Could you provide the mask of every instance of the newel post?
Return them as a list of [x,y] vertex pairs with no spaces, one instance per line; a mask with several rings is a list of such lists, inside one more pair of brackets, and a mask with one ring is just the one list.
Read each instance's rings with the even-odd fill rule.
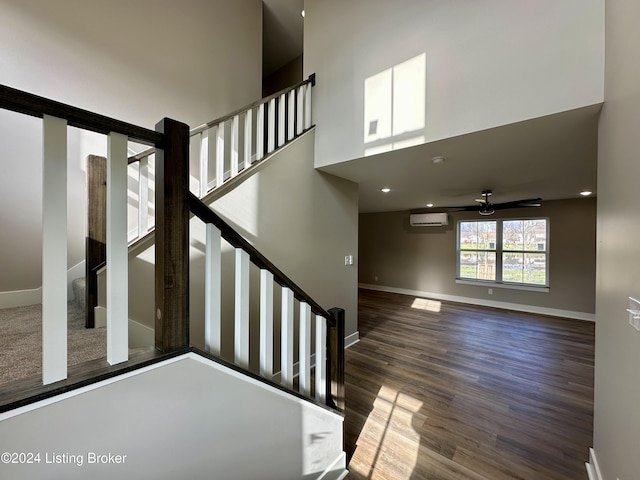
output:
[[335,326],[328,325],[327,332],[327,392],[326,396],[328,405],[341,411],[345,411],[345,385],[344,381],[345,367],[345,350],[344,346],[345,330],[345,310],[340,308],[333,308],[328,311],[332,316],[335,321]]
[[164,144],[162,149],[157,149],[156,158],[156,214],[155,237],[155,346],[162,352],[189,346],[188,298],[189,268],[189,211],[188,207],[189,155],[189,127],[185,124],[166,118],[156,124],[156,131],[164,133]]

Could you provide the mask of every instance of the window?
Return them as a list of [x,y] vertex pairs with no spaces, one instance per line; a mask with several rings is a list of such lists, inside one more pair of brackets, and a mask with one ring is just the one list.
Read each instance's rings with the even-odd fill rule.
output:
[[548,286],[548,231],[546,219],[508,219],[491,221],[459,221],[458,226],[458,280],[476,280],[507,284],[538,286],[544,287]]

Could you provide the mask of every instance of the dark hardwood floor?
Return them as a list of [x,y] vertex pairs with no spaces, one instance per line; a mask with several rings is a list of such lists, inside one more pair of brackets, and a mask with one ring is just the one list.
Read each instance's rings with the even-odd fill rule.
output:
[[585,464],[592,441],[594,350],[595,327],[593,323],[443,302],[418,300],[410,296],[361,290],[359,300],[359,322],[360,342],[346,351],[346,394],[345,441],[350,460],[350,479],[507,480],[587,479]]

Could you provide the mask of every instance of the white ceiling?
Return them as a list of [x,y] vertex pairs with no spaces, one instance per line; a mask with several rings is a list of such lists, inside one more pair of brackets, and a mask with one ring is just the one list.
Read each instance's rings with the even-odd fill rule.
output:
[[[473,205],[483,189],[493,189],[492,203],[540,197],[544,200],[579,198],[579,192],[586,189],[596,192],[597,170],[597,125],[601,104],[569,111],[382,154],[353,160],[321,168],[321,170],[359,183],[360,212],[377,212],[425,209],[427,203],[434,203],[433,211],[439,206],[456,206]],[[433,156],[444,156],[446,161],[438,165],[432,162]],[[385,194],[379,190],[386,186],[392,190]]]
[[[435,212],[438,206],[456,206],[473,205],[483,189],[493,189],[492,203],[540,197],[544,200],[578,198],[581,190],[588,189],[596,193],[597,169],[597,126],[601,104],[582,108],[382,154],[357,159],[321,168],[321,170],[359,183],[359,208],[361,212],[377,212],[407,210],[427,210],[426,203],[433,203]],[[263,71],[266,76],[303,53],[303,19],[300,14],[304,6],[304,0],[263,0],[264,9],[263,26]],[[431,159],[435,156],[445,156],[445,163],[435,165]],[[379,190],[386,186],[392,190],[386,195]]]

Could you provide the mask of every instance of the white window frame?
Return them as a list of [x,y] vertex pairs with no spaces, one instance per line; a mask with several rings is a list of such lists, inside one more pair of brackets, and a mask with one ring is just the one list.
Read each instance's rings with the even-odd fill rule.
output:
[[[517,217],[519,218],[479,219],[462,219],[457,221],[456,256],[456,284],[479,285],[520,290],[549,292],[549,283],[550,223],[548,217]],[[546,237],[545,241],[546,249],[542,251],[525,251],[507,250],[506,252],[521,253],[539,253],[544,254],[546,259],[545,272],[545,285],[516,282],[502,281],[503,267],[503,256],[505,252],[503,247],[503,223],[506,221],[533,221],[542,220],[546,222]],[[496,246],[495,250],[476,250],[480,252],[488,251],[495,252],[496,257],[495,272],[495,279],[491,280],[475,279],[471,278],[461,277],[461,266],[460,262],[461,250],[461,227],[462,223],[471,223],[474,222],[496,222]]]

